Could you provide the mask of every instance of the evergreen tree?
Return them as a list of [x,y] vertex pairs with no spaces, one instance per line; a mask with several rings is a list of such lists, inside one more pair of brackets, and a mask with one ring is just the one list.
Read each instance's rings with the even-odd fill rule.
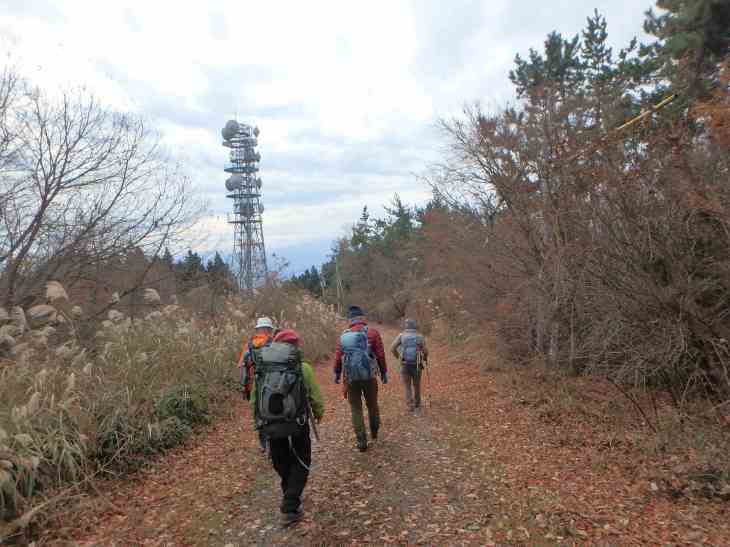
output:
[[321,278],[319,272],[315,266],[312,266],[309,272],[308,283],[307,289],[316,296],[321,296],[322,292],[322,287]]
[[518,97],[523,98],[531,97],[534,102],[538,102],[542,96],[553,95],[561,100],[565,100],[569,94],[575,93],[583,79],[583,64],[580,58],[580,47],[578,34],[570,40],[565,40],[560,33],[553,32],[548,35],[544,45],[544,55],[531,48],[528,60],[522,59],[519,54],[515,57],[516,68],[509,73],[509,77],[516,88]]
[[216,250],[214,257],[209,260],[206,268],[206,272],[210,275],[214,275],[219,276],[226,273],[228,270],[228,266]]
[[231,291],[234,285],[233,276],[228,265],[216,250],[214,257],[208,261],[206,269],[207,281],[215,295],[225,294]]
[[188,250],[187,255],[180,261],[176,265],[176,271],[179,281],[178,285],[186,291],[198,286],[199,282],[206,272],[201,257],[195,252]]
[[174,258],[169,249],[166,246],[163,254],[161,258],[162,263],[166,266],[171,270],[173,269],[174,265]]
[[320,270],[320,276],[323,286],[327,289],[335,286],[336,282],[335,278],[336,276],[336,272],[335,255],[333,255],[328,262],[322,264]]
[[194,277],[201,273],[205,271],[201,257],[195,252],[188,250],[187,254],[183,261],[183,269],[186,276],[190,277]]
[[380,249],[386,256],[391,256],[397,252],[411,237],[415,229],[415,215],[413,211],[403,203],[398,194],[395,194],[391,202],[390,207],[386,206],[384,207],[390,218],[378,220],[380,236]]
[[656,6],[665,12],[658,14],[651,10],[647,12],[644,28],[647,33],[656,37],[658,41],[642,49],[642,53],[657,71],[657,77],[672,82],[674,89],[687,96],[688,100],[706,97],[715,81],[720,61],[730,52],[730,2],[726,0],[657,0]]
[[297,287],[305,290],[318,297],[322,295],[322,279],[319,272],[314,265],[310,269],[306,270],[301,274],[292,276],[290,283]]
[[351,246],[355,249],[364,249],[369,245],[373,230],[370,221],[370,217],[367,206],[364,206],[361,216],[357,224],[353,227],[351,241]]

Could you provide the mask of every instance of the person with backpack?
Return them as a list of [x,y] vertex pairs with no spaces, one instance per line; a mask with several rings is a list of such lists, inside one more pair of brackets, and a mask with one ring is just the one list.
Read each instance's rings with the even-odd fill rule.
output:
[[308,479],[311,463],[310,422],[314,419],[318,424],[324,413],[324,400],[310,364],[303,360],[297,333],[291,329],[284,329],[275,336],[271,344],[262,348],[255,370],[251,402],[256,418],[257,429],[268,439],[272,464],[281,479],[282,499],[280,507],[283,525],[288,526],[303,518],[302,494]]
[[345,394],[350,403],[353,427],[356,435],[356,446],[361,451],[367,450],[368,443],[363,414],[362,399],[364,398],[367,407],[370,430],[372,441],[377,439],[380,426],[380,416],[378,404],[378,385],[376,374],[380,373],[383,384],[388,384],[387,366],[382,338],[377,330],[366,323],[364,310],[357,306],[349,306],[348,311],[349,328],[343,332],[337,343],[334,366],[334,382],[340,384],[344,371]]
[[[244,345],[239,358],[238,366],[241,371],[241,375],[240,382],[243,388],[244,397],[249,400],[251,396],[254,377],[255,365],[259,357],[259,353],[262,348],[271,344],[274,336],[274,328],[273,321],[268,317],[259,317],[256,323],[254,334]],[[265,452],[267,448],[265,436],[259,435],[259,441],[262,452]]]
[[404,385],[407,405],[411,412],[421,407],[421,379],[423,368],[427,365],[428,353],[425,337],[417,331],[416,321],[412,319],[405,319],[405,330],[395,338],[391,346],[391,353],[401,361],[401,374]]

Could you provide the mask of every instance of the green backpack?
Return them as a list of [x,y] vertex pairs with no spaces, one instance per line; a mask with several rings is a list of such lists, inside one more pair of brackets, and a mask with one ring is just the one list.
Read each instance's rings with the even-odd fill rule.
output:
[[307,392],[303,377],[300,352],[298,348],[290,344],[276,342],[260,349],[255,371],[256,377],[256,417],[257,429],[261,430],[268,438],[276,439],[300,435],[308,420],[308,409]]

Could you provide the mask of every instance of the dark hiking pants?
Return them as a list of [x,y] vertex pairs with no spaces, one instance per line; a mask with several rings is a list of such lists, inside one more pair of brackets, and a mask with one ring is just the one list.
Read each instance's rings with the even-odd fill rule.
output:
[[348,388],[348,399],[350,403],[353,427],[355,432],[358,437],[362,437],[366,435],[366,431],[364,421],[362,399],[364,398],[368,413],[368,419],[371,433],[377,434],[380,424],[380,417],[378,403],[378,386],[377,379],[374,378],[370,380],[354,381],[349,383]]
[[271,458],[274,468],[281,478],[281,487],[283,496],[280,508],[282,513],[292,513],[297,511],[301,503],[301,497],[307,482],[309,471],[302,465],[302,461],[308,468],[311,464],[311,442],[308,425],[302,434],[291,438],[291,445],[289,438],[269,440]]
[[403,362],[401,369],[401,375],[405,388],[406,401],[409,408],[418,408],[421,404],[421,380],[422,372],[418,370],[417,365],[408,365]]

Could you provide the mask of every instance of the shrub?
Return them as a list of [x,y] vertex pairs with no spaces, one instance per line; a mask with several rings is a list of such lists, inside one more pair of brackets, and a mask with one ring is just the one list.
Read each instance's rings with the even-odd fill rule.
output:
[[161,421],[158,427],[158,436],[154,440],[163,449],[171,448],[183,442],[192,432],[192,427],[186,422],[173,415]]
[[187,424],[193,424],[208,423],[210,419],[208,408],[207,395],[200,387],[195,387],[184,385],[177,385],[169,388],[156,403],[155,410],[157,417],[163,421],[170,418],[176,419]]

